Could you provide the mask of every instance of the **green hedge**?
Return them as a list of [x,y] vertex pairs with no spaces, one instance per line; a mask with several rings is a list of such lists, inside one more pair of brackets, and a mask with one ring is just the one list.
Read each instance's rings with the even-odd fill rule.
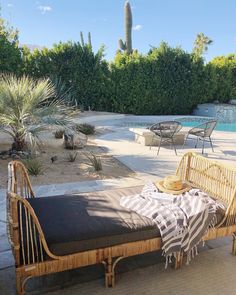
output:
[[173,48],[162,42],[158,48],[152,48],[147,54],[143,55],[135,51],[130,55],[118,51],[113,61],[109,63],[104,58],[104,48],[102,47],[95,53],[90,43],[69,42],[56,44],[50,49],[35,50],[31,52],[27,47],[19,48],[18,43],[18,32],[6,26],[4,21],[0,19],[0,72],[10,72],[18,75],[25,74],[38,78],[49,77],[59,85],[60,93],[67,93],[66,98],[80,107],[95,110],[137,114],[190,114],[194,107],[200,103],[215,101],[226,102],[236,97],[236,55],[223,56],[215,58],[206,65],[201,57],[186,52],[180,48]]
[[223,103],[227,102],[231,99],[236,99],[236,56],[235,54],[231,54],[227,56],[222,56],[214,58],[209,64],[213,69],[215,73],[216,90],[214,94],[214,99],[218,101]]
[[23,49],[24,68],[24,73],[36,77],[34,78],[47,77],[54,79],[57,77],[61,79],[67,88],[72,90],[73,96],[73,102],[78,105],[82,106],[86,109],[90,108],[95,109],[104,109],[106,99],[105,95],[108,95],[107,89],[108,91],[107,83],[109,75],[108,64],[103,58],[104,50],[102,46],[95,54],[90,45],[86,44],[82,46],[79,42],[75,43],[71,42],[55,44],[52,49],[35,50],[31,52],[26,48]]
[[138,114],[189,114],[197,104],[212,100],[215,87],[214,77],[214,73],[211,67],[205,66],[202,59],[196,59],[191,55],[179,48],[171,48],[166,43],[162,43],[159,48],[154,48],[145,56],[141,55],[136,52],[129,56],[118,52],[114,62],[111,66],[111,79],[113,86],[112,101],[113,111],[120,112]]

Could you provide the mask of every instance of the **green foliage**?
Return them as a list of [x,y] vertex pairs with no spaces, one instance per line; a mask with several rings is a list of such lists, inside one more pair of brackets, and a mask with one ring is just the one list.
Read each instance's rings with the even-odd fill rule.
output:
[[93,135],[95,132],[95,127],[93,125],[85,123],[81,124],[77,124],[75,127],[76,131],[80,132],[86,135]]
[[194,43],[193,53],[196,58],[198,58],[202,57],[204,53],[208,50],[208,46],[212,44],[214,42],[210,38],[202,33],[198,33]]
[[103,167],[102,169],[102,165],[101,158],[96,156],[95,154],[91,153],[88,155],[87,153],[86,156],[88,159],[90,163],[88,164],[91,165],[93,167],[96,172],[101,171],[102,171]]
[[231,54],[227,56],[220,56],[213,59],[209,64],[210,67],[214,70],[215,74],[215,78],[217,86],[214,93],[214,100],[218,100],[218,101],[223,103],[227,102],[231,99],[235,99],[236,97],[236,56],[235,54]]
[[76,159],[78,154],[77,152],[73,153],[69,153],[68,156],[68,161],[71,162],[75,162]]
[[167,114],[189,114],[198,103],[204,102],[212,99],[214,84],[212,79],[213,75],[209,68],[205,66],[201,58],[195,60],[192,55],[187,53],[180,48],[171,48],[165,43],[161,43],[160,47],[151,49],[147,56],[134,52],[130,55],[117,53],[114,63],[111,66],[111,80],[113,84],[112,102],[114,111],[125,113],[140,114],[158,114],[162,115]]
[[126,40],[124,43],[120,38],[119,43],[119,45],[120,49],[124,51],[128,54],[131,54],[132,52],[132,13],[131,9],[130,4],[127,0],[125,3],[125,34]]
[[24,76],[18,78],[12,75],[5,75],[0,78],[0,126],[1,130],[10,135],[13,140],[13,144],[12,148],[19,151],[27,149],[29,144],[33,145],[39,144],[38,133],[46,129],[51,125],[65,125],[71,121],[62,113],[66,110],[61,101],[56,98],[56,93],[53,85],[49,80],[45,79],[36,81],[30,77]]
[[19,74],[22,69],[21,49],[19,48],[18,35],[18,31],[9,26],[1,17],[0,20],[0,72],[11,73]]
[[43,173],[43,167],[40,161],[36,159],[27,159],[23,161],[23,163],[25,166],[27,170],[30,175],[36,176]]
[[24,72],[37,78],[45,77],[52,78],[59,77],[70,95],[68,100],[78,106],[82,105],[86,109],[93,109],[100,110],[104,108],[109,94],[109,88],[108,84],[109,76],[108,63],[103,59],[104,53],[104,48],[103,46],[95,53],[92,48],[91,41],[91,34],[88,35],[88,43],[84,43],[83,35],[81,32],[81,43],[70,42],[55,44],[52,49],[45,48],[41,50],[36,49],[31,53],[27,48],[23,48]]

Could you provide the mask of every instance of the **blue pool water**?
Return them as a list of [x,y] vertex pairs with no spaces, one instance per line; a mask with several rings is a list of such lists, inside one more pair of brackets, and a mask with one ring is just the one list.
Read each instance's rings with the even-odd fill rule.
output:
[[[209,117],[208,119],[204,118],[195,118],[189,117],[191,118],[181,118],[177,120],[177,121],[181,122],[182,126],[189,127],[194,127],[209,120]],[[218,122],[216,126],[215,130],[221,131],[236,132],[236,121],[235,123],[233,122],[228,123],[224,122]]]
[[[182,117],[184,118],[179,118],[175,120],[181,122],[182,126],[187,127],[195,127],[200,124],[205,122],[211,120],[211,118],[197,117]],[[131,121],[124,123],[124,125],[123,126],[132,128],[144,128],[149,127],[153,124],[158,122],[152,121],[154,122],[148,121],[149,122],[145,121],[139,120],[137,121]],[[218,122],[216,126],[215,130],[221,131],[236,132],[236,122],[232,122],[228,123],[224,122]]]

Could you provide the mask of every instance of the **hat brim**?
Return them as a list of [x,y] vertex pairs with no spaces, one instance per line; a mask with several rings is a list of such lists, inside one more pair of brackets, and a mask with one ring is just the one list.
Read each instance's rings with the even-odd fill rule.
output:
[[172,190],[165,188],[163,184],[164,184],[164,180],[160,181],[155,184],[160,191],[162,192],[176,195],[181,194],[185,192],[190,190],[191,188],[191,186],[185,183],[183,184],[183,188],[180,190]]

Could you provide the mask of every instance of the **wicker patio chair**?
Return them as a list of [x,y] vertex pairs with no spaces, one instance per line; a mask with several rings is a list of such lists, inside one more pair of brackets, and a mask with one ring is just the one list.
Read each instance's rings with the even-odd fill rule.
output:
[[217,122],[217,120],[210,120],[193,128],[189,130],[186,136],[183,146],[184,147],[186,142],[190,135],[196,137],[197,137],[197,142],[196,140],[195,148],[197,148],[198,142],[200,140],[202,140],[202,155],[204,152],[205,141],[211,142],[210,143],[213,153],[214,151],[211,138],[212,133],[216,126]]
[[160,122],[153,125],[148,129],[153,132],[153,136],[152,143],[150,146],[150,150],[153,143],[156,137],[157,138],[159,139],[159,144],[157,154],[158,156],[162,143],[166,143],[169,142],[172,147],[173,145],[175,152],[176,156],[177,154],[177,153],[174,141],[174,135],[181,130],[182,126],[181,123],[180,123],[176,121],[162,121],[164,122]]

